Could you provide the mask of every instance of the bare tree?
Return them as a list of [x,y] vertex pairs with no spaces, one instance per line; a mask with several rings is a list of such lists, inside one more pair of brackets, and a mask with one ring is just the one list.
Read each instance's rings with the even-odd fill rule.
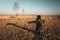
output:
[[23,15],[25,11],[23,7],[22,11]]
[[18,14],[19,6],[17,2],[15,2],[13,8],[13,9],[15,12],[18,17]]

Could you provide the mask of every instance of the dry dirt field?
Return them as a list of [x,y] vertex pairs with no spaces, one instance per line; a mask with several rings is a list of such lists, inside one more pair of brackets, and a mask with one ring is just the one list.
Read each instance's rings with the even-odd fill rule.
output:
[[41,33],[41,35],[38,35],[30,31],[22,29],[22,28],[17,27],[13,25],[7,25],[5,24],[12,23],[13,23],[22,27],[31,29],[32,30],[33,29],[34,31],[36,26],[35,23],[30,23],[32,24],[26,23],[28,22],[36,19],[36,16],[0,16],[0,40],[60,40],[60,16],[50,16],[44,15],[46,16],[42,15],[42,20],[46,21],[44,22],[42,27],[40,31]]

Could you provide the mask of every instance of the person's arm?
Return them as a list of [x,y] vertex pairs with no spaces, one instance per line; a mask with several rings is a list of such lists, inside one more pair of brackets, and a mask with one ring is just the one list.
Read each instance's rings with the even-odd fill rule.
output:
[[36,23],[36,20],[38,19],[27,22],[28,23]]
[[43,24],[45,21],[44,20],[40,20],[41,23]]
[[34,20],[32,21],[26,22],[29,23],[36,23],[36,21]]

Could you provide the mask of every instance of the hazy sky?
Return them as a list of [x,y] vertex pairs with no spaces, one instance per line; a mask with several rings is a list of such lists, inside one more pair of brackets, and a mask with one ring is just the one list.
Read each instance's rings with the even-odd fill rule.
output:
[[13,8],[14,2],[16,2],[17,1],[19,5],[19,9],[20,7],[19,11],[20,15],[22,12],[23,7],[25,11],[25,14],[28,14],[26,13],[30,14],[34,13],[32,14],[37,13],[42,13],[51,12],[60,13],[60,0],[0,0],[0,15],[1,13],[10,14],[14,14]]

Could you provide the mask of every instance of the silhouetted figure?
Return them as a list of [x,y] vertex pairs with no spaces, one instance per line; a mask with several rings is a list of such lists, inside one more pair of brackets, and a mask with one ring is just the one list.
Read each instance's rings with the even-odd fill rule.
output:
[[37,16],[36,20],[30,21],[27,23],[36,23],[36,31],[38,34],[40,30],[42,26],[42,25],[45,21],[42,20],[40,15],[37,15]]
[[42,23],[45,21],[42,20],[40,15],[37,15],[36,22],[36,34],[40,34],[39,35],[35,35],[35,40],[42,40],[42,36],[41,35],[40,30],[42,27]]
[[39,14],[36,19],[36,30],[38,33],[41,27],[42,27],[41,16]]

